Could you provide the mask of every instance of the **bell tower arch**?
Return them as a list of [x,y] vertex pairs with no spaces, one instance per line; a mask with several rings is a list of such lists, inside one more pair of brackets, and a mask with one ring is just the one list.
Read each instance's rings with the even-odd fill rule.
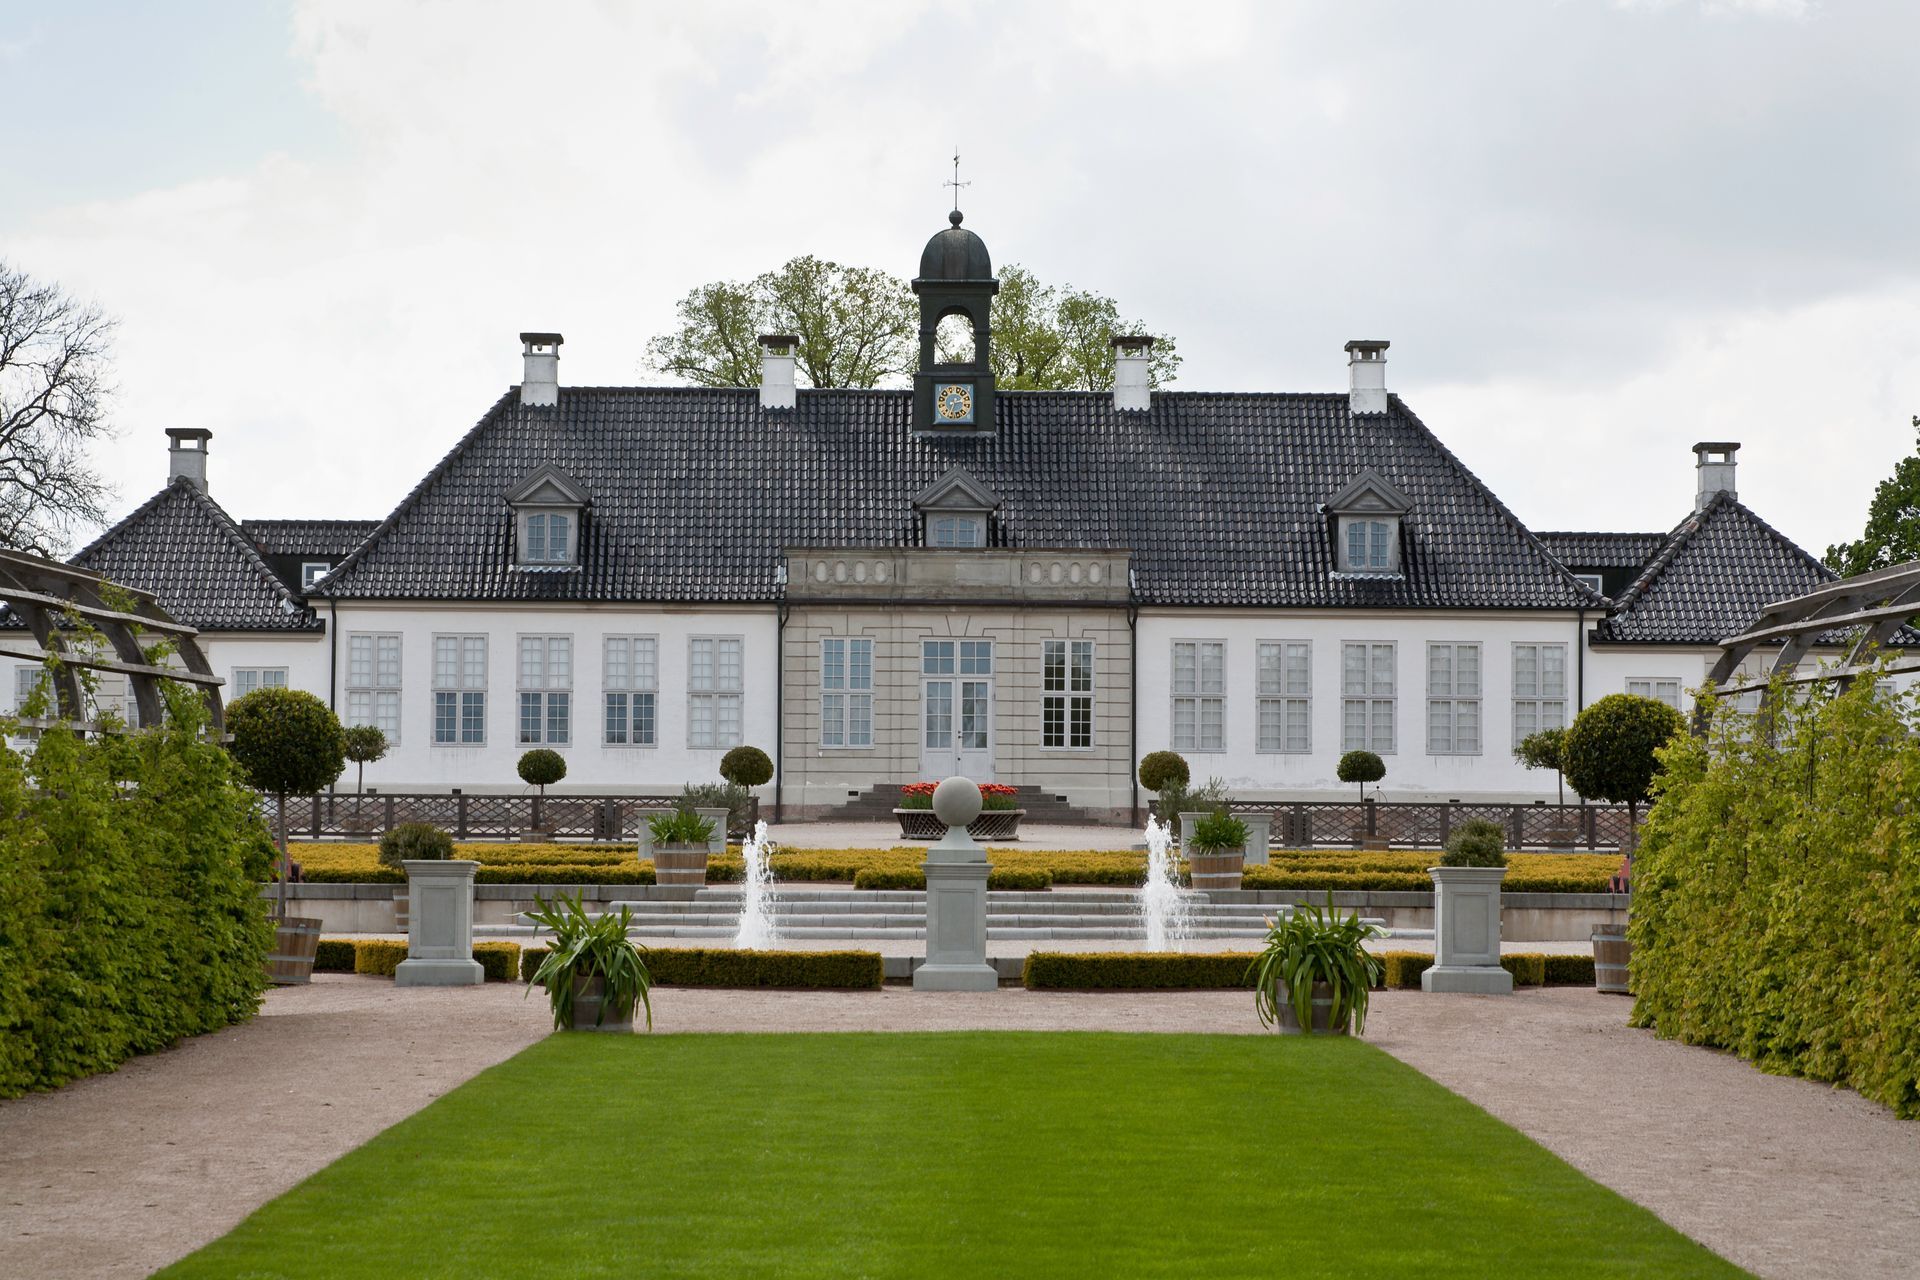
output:
[[[991,360],[991,300],[1000,285],[993,276],[990,256],[981,237],[962,227],[963,216],[957,208],[949,214],[950,226],[931,237],[923,251],[919,273],[911,283],[920,305],[920,357],[914,380],[913,426],[916,431],[961,434],[991,434],[994,429],[994,387]],[[973,337],[971,358],[962,362],[941,362],[937,335],[943,319],[960,315],[970,324]]]

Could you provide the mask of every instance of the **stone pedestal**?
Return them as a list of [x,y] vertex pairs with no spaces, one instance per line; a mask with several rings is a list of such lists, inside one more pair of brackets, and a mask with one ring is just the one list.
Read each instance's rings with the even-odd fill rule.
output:
[[1502,867],[1433,867],[1428,869],[1435,886],[1435,963],[1421,975],[1423,991],[1481,994],[1512,994],[1512,977],[1500,964],[1501,913],[1500,887],[1507,870]]
[[444,986],[479,985],[484,982],[484,970],[472,956],[474,881],[479,862],[465,860],[405,860],[409,884],[408,958],[396,968],[395,981],[397,986]]
[[1178,813],[1179,847],[1183,854],[1190,850],[1195,830],[1199,822],[1210,816],[1210,811],[1190,811]]
[[948,827],[945,835],[929,849],[924,864],[926,880],[926,960],[913,974],[914,989],[931,991],[990,991],[998,988],[998,973],[986,961],[986,899],[989,868],[985,850],[966,830],[981,809],[979,786],[964,778],[947,778],[936,789],[933,802],[934,814]]
[[1236,814],[1245,825],[1248,833],[1245,845],[1245,865],[1267,865],[1273,818],[1272,812]]
[[670,815],[675,811],[670,807],[651,807],[635,810],[635,820],[638,826],[637,835],[637,857],[639,861],[651,861],[653,854],[653,839],[650,821],[653,817]]
[[696,808],[695,812],[701,817],[713,823],[713,831],[708,843],[708,850],[710,857],[724,855],[726,851],[730,810],[725,807]]

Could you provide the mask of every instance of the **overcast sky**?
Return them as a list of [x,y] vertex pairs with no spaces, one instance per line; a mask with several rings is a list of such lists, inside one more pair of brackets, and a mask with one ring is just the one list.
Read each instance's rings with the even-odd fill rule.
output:
[[164,427],[210,427],[212,490],[236,516],[382,516],[519,375],[519,330],[563,331],[563,384],[647,383],[640,351],[694,284],[751,275],[804,252],[910,275],[926,237],[944,225],[949,154],[961,148],[967,220],[1002,263],[1112,294],[1127,312],[1180,339],[1183,390],[1341,390],[1347,338],[1390,338],[1389,384],[1533,528],[1667,529],[1691,507],[1693,441],[1739,440],[1741,497],[1812,552],[1859,532],[1873,487],[1913,445],[1920,376],[1920,6],[1905,0],[1515,0],[1511,3],[872,3],[700,4],[37,3],[0,3],[0,256],[118,314],[116,440],[100,456],[125,512],[165,481]]

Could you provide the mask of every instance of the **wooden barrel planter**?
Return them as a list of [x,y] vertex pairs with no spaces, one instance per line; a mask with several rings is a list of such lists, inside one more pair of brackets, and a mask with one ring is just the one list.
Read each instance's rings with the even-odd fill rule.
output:
[[274,950],[267,959],[268,976],[273,985],[297,985],[310,983],[323,921],[315,918],[288,917],[276,921]]
[[[1333,991],[1330,984],[1317,982],[1312,985],[1310,1000],[1310,1034],[1347,1035],[1350,1031],[1350,1016],[1337,1026],[1333,1025]],[[1308,1031],[1300,1025],[1292,1005],[1289,991],[1283,985],[1275,984],[1275,1005],[1278,1011],[1277,1029],[1282,1034],[1302,1034]]]
[[655,845],[652,854],[657,884],[663,886],[703,886],[706,882],[706,872],[709,854],[707,845],[670,845]]
[[1596,988],[1599,992],[1630,995],[1629,978],[1629,966],[1631,947],[1624,925],[1603,925],[1595,928],[1592,934]]
[[632,1033],[634,1008],[630,1006],[623,1011],[608,1008],[602,1021],[596,1022],[600,1017],[604,991],[604,978],[595,977],[575,977],[572,1013],[572,1029],[579,1031],[597,1031],[617,1033]]
[[1244,849],[1219,853],[1190,853],[1187,857],[1191,886],[1196,891],[1236,891],[1241,888],[1244,868]]

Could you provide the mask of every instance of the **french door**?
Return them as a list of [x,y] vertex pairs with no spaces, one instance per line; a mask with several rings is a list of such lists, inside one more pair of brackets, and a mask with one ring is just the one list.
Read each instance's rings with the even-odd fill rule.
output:
[[991,640],[928,640],[923,642],[922,667],[922,774],[931,781],[961,774],[979,783],[993,780],[993,659]]

